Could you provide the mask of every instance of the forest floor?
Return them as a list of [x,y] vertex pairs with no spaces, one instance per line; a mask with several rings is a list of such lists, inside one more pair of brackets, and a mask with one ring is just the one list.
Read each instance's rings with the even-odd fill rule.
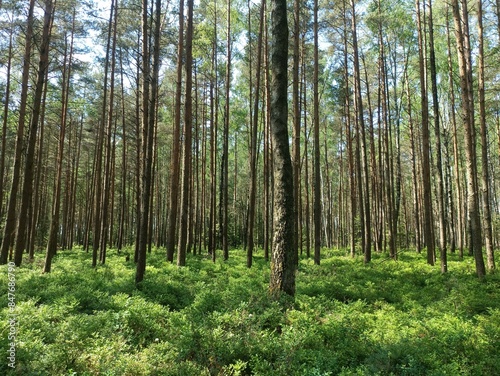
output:
[[483,283],[475,276],[472,256],[460,262],[456,255],[450,255],[449,273],[442,275],[438,266],[427,266],[424,256],[410,251],[400,253],[398,261],[387,260],[387,255],[375,254],[372,264],[364,266],[361,257],[351,258],[342,251],[323,250],[322,266],[314,266],[312,260],[302,258],[297,275],[297,293],[294,301],[272,302],[267,298],[269,266],[259,254],[250,270],[245,267],[246,254],[240,250],[231,251],[229,261],[218,260],[214,263],[204,256],[188,256],[187,267],[179,268],[164,261],[164,251],[159,249],[149,255],[145,278],[139,290],[134,286],[135,264],[113,250],[109,251],[106,264],[91,269],[91,254],[78,250],[62,251],[54,258],[52,274],[41,274],[43,255],[39,253],[34,262],[15,269],[15,324],[16,328],[15,369],[9,367],[9,331],[12,323],[8,305],[8,266],[1,266],[0,323],[0,375],[195,375],[500,375],[500,273],[489,275]]

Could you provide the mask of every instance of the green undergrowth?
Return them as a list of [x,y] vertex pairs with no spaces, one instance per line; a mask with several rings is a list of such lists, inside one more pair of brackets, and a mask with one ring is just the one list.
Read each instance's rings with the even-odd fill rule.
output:
[[7,287],[7,266],[1,266],[0,323],[0,374],[27,375],[300,375],[500,375],[500,276],[494,273],[481,282],[475,276],[472,258],[461,261],[450,254],[449,273],[442,275],[438,266],[427,265],[423,256],[408,251],[400,253],[398,261],[387,260],[386,255],[375,255],[371,265],[363,265],[362,257],[350,258],[342,251],[323,250],[322,266],[314,266],[312,260],[301,259],[297,275],[297,294],[294,302],[271,302],[267,296],[269,266],[260,255],[256,255],[252,269],[245,268],[245,252],[238,250],[231,251],[229,261],[217,260],[216,264],[201,256],[188,256],[187,267],[179,268],[164,261],[164,251],[159,249],[148,256],[145,280],[137,289],[134,284],[135,265],[111,249],[106,264],[91,268],[91,255],[81,250],[59,252],[54,261],[52,274],[40,274],[43,255],[17,269],[15,298],[18,328],[15,371],[8,368],[9,333]]

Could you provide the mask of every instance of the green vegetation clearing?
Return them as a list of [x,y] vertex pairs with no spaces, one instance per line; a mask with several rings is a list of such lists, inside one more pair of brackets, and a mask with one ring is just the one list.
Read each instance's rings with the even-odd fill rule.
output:
[[[262,257],[256,256],[253,269],[246,269],[244,251],[236,250],[231,252],[229,261],[212,263],[208,258],[188,255],[187,267],[179,268],[164,261],[164,251],[158,249],[148,256],[145,279],[138,291],[134,284],[135,264],[110,250],[106,265],[91,269],[91,254],[80,250],[60,252],[54,260],[54,271],[49,274],[41,274],[42,256],[16,270],[16,306],[19,329],[17,338],[15,371],[9,370],[5,354],[0,363],[0,374],[11,375],[233,375],[500,375],[500,276],[490,274],[483,283],[476,278],[472,257],[460,262],[454,255],[450,255],[449,274],[440,274],[439,267],[427,266],[425,256],[408,251],[401,253],[398,261],[386,260],[386,255],[375,254],[372,265],[364,266],[361,257],[352,259],[342,251],[325,250],[321,266],[314,266],[312,260],[301,259],[297,277],[297,293],[294,301],[272,302],[267,297],[269,266]],[[0,329],[0,351],[7,355],[9,343],[8,338],[7,266],[1,266]]]

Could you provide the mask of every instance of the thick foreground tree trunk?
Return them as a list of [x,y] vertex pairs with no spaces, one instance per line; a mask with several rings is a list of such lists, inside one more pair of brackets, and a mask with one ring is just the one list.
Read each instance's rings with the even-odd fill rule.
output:
[[275,186],[274,203],[274,237],[271,263],[270,294],[273,298],[278,298],[282,292],[292,296],[295,292],[294,236],[293,232],[294,226],[294,209],[293,172],[289,147],[289,142],[287,125],[288,107],[287,99],[288,43],[287,5],[285,0],[271,0],[271,62],[270,66],[271,76],[271,129],[274,151],[274,182]]

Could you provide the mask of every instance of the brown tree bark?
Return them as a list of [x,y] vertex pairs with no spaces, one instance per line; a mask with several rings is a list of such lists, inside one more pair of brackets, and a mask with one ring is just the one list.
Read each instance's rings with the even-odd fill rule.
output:
[[462,2],[462,12],[460,12],[458,0],[453,0],[452,4],[455,23],[455,33],[458,56],[460,80],[462,100],[462,112],[461,116],[464,129],[466,164],[467,186],[467,207],[468,211],[472,251],[474,256],[477,274],[480,279],[484,277],[486,272],[482,250],[482,232],[479,214],[479,206],[477,172],[475,127],[474,118],[474,110],[470,45],[466,37],[468,26],[468,11],[466,2]]
[[302,252],[302,243],[300,227],[300,203],[301,199],[300,194],[301,158],[300,148],[301,122],[301,113],[300,92],[299,88],[300,80],[299,68],[300,64],[300,16],[301,4],[300,0],[294,0],[294,33],[292,80],[293,112],[293,155],[294,185],[295,215],[295,245],[297,256],[297,263],[299,248]]
[[431,87],[433,103],[433,109],[434,125],[436,148],[437,188],[437,200],[439,231],[439,243],[440,255],[441,273],[447,272],[447,249],[446,228],[445,195],[442,158],[441,135],[440,116],[437,81],[436,62],[434,43],[434,26],[432,8],[432,0],[429,0],[429,15],[428,19],[429,29],[429,58],[431,81]]
[[4,210],[4,206],[5,174],[5,165],[7,130],[8,119],[9,111],[10,97],[11,85],[11,73],[13,53],[13,34],[14,32],[12,27],[9,36],[9,42],[7,63],[6,72],[5,95],[5,99],[3,111],[2,132],[1,146],[0,165],[0,218],[3,218]]
[[288,140],[287,118],[288,114],[287,92],[288,78],[288,38],[287,5],[285,0],[271,0],[271,58],[270,62],[271,80],[271,128],[274,150],[274,182],[275,186],[274,199],[274,234],[269,291],[271,296],[276,299],[283,293],[294,296],[295,290],[294,235],[293,237],[294,220],[293,171]]
[[257,44],[257,67],[256,72],[255,91],[253,109],[251,136],[250,165],[250,172],[251,176],[250,181],[250,187],[248,213],[247,253],[247,268],[252,266],[254,247],[254,232],[257,189],[257,153],[258,155],[257,142],[259,115],[260,85],[261,81],[262,51],[263,30],[264,20],[265,0],[263,0],[261,4],[260,15],[259,32]]
[[53,9],[54,5],[52,0],[45,0],[44,20],[41,45],[36,84],[33,102],[33,107],[30,125],[24,174],[24,179],[22,191],[22,199],[19,214],[17,234],[14,261],[17,267],[22,263],[22,257],[26,244],[28,220],[29,222],[28,211],[32,204],[35,151],[40,116],[40,112],[42,105],[43,91],[45,87],[46,72],[49,64],[49,48],[53,15]]
[[106,118],[103,113],[103,122],[106,121],[106,149],[104,172],[104,187],[102,201],[102,210],[100,234],[100,250],[99,259],[102,265],[106,260],[106,251],[109,234],[109,226],[110,208],[110,199],[114,178],[112,172],[112,163],[114,159],[114,149],[115,149],[113,131],[115,122],[114,99],[116,55],[117,27],[118,17],[117,4],[112,4],[112,10],[113,14],[111,19],[112,21],[109,25],[109,32],[111,36],[111,49],[110,72],[109,95],[107,114]]
[[[359,181],[358,185],[360,202],[359,201],[362,225],[362,239],[364,258],[365,263],[371,262],[371,241],[372,243],[371,230],[370,200],[368,162],[366,146],[366,137],[364,115],[364,110],[361,92],[361,80],[359,56],[357,32],[357,26],[354,0],[351,1],[352,15],[353,50],[354,60],[355,100],[355,108],[357,116],[357,126],[358,130],[357,134],[358,150],[362,152],[362,161],[359,159]],[[364,166],[361,173],[361,163]]]
[[313,209],[314,231],[314,265],[320,265],[321,235],[321,228],[322,224],[321,217],[321,185],[320,156],[319,123],[319,56],[318,52],[319,48],[318,33],[318,0],[314,0],[313,11],[314,54],[313,61],[313,137],[314,141],[313,172],[314,179],[313,188]]
[[181,121],[182,93],[182,80],[183,66],[184,44],[184,0],[180,0],[179,5],[179,31],[177,51],[177,75],[175,101],[175,109],[173,133],[173,140],[170,167],[170,182],[169,201],[168,226],[166,244],[166,257],[168,262],[173,262],[176,240],[176,235],[179,193],[178,189],[179,185],[180,163],[180,149],[181,145],[180,136]]
[[12,181],[7,209],[7,213],[0,251],[0,264],[6,264],[9,256],[9,250],[14,243],[16,224],[16,217],[17,197],[20,181],[22,155],[24,147],[24,133],[25,129],[26,113],[28,102],[29,80],[31,57],[31,51],[33,32],[34,12],[35,0],[30,0],[28,11],[26,35],[25,38],[25,49],[24,53],[19,114],[19,121],[16,136],[16,144],[14,154],[14,164]]
[[484,230],[486,255],[487,255],[487,264],[488,270],[493,271],[495,268],[495,263],[493,245],[492,220],[490,206],[490,177],[488,151],[487,127],[486,116],[485,85],[485,68],[483,20],[483,6],[482,0],[477,0],[478,36],[478,92],[479,114],[481,145],[482,147],[481,151],[482,173],[481,175],[482,191],[483,226]]
[[427,89],[426,68],[424,56],[424,51],[423,32],[420,1],[416,0],[416,5],[418,32],[419,56],[420,89],[421,91],[421,111],[422,133],[422,163],[423,187],[424,224],[424,232],[425,242],[427,249],[427,263],[434,266],[435,254],[435,247],[434,236],[432,226],[432,206],[431,185],[430,178],[431,174],[429,153],[430,149],[429,119],[428,108]]
[[191,179],[192,147],[192,130],[193,122],[192,99],[193,77],[193,57],[192,53],[193,33],[193,10],[194,4],[193,0],[187,0],[188,11],[186,35],[186,58],[185,62],[186,70],[185,99],[184,126],[183,163],[181,185],[182,189],[181,194],[180,225],[180,229],[177,259],[177,266],[184,266],[186,262],[186,251],[188,247],[188,240],[189,200],[191,189],[190,185]]

